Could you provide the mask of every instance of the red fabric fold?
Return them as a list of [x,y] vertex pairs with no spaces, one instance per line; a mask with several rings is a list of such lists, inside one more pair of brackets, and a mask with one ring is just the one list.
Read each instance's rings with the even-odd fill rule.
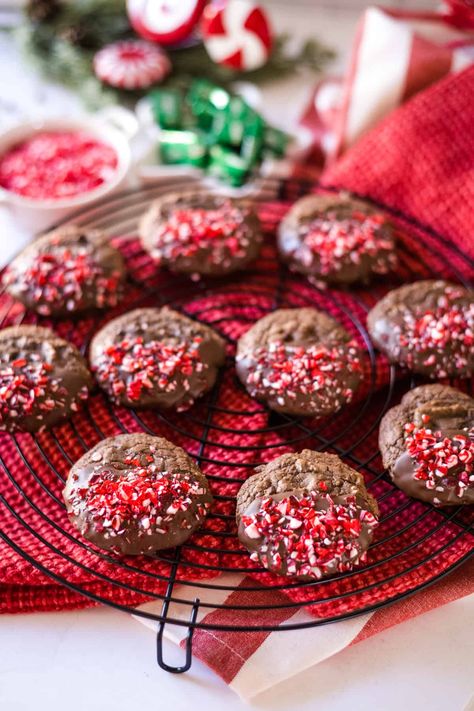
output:
[[393,112],[372,131],[364,137],[341,159],[323,175],[323,182],[328,185],[335,185],[382,202],[401,213],[411,216],[449,238],[461,249],[474,256],[473,216],[474,200],[474,66],[458,74],[444,79],[416,96]]

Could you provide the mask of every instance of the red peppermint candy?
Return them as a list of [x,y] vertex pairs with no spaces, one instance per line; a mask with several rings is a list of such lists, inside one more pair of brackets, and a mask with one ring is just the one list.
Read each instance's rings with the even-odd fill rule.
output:
[[[73,514],[79,515],[85,508],[97,532],[108,532],[108,536],[121,536],[131,524],[136,525],[138,537],[146,535],[152,530],[156,533],[167,533],[170,524],[179,512],[185,512],[205,493],[200,483],[187,477],[160,471],[149,454],[150,463],[144,465],[138,460],[130,459],[123,462],[127,466],[117,477],[117,472],[102,469],[100,465],[96,467],[89,480],[87,486],[73,486],[69,499]],[[199,521],[210,504],[200,501],[195,507],[194,518]],[[182,519],[182,525],[191,528],[192,520]]]
[[[22,418],[32,415],[41,420],[43,415],[56,408],[62,409],[66,404],[69,394],[67,390],[59,379],[52,377],[53,366],[49,363],[42,360],[38,353],[28,353],[27,355],[19,357],[12,361],[4,361],[0,363],[0,429],[4,429],[11,420],[17,421],[21,425]],[[77,394],[77,400],[84,400],[88,398],[88,388],[84,386]],[[77,401],[73,401],[69,405],[74,412],[78,409]]]
[[150,43],[138,40],[120,41],[106,46],[95,55],[93,63],[95,73],[100,80],[109,85],[117,88],[131,90],[144,89],[164,80],[171,70],[171,64],[166,54],[158,47]]
[[208,252],[207,258],[211,264],[221,265],[230,257],[243,257],[246,253],[250,238],[249,229],[245,222],[245,212],[230,203],[226,203],[214,209],[194,208],[177,209],[172,213],[167,221],[159,225],[154,236],[153,257],[158,260],[164,259],[172,261],[181,257],[192,257],[202,250]]
[[199,348],[202,339],[196,336],[191,343],[184,342],[176,344],[154,341],[144,342],[143,338],[138,336],[123,341],[106,349],[95,366],[98,379],[109,384],[112,394],[117,397],[125,394],[130,401],[139,401],[143,391],[158,390],[162,392],[170,392],[175,390],[177,386],[176,379],[179,378],[185,390],[189,389],[189,378],[195,373],[202,373],[207,366],[200,359]]
[[363,256],[367,256],[374,259],[379,257],[372,266],[372,271],[382,274],[387,273],[394,265],[397,259],[392,253],[389,260],[386,254],[382,259],[379,254],[384,251],[389,251],[393,249],[393,242],[379,229],[387,222],[384,214],[375,214],[369,215],[359,212],[354,212],[349,218],[339,219],[335,213],[329,213],[310,222],[302,231],[304,245],[309,249],[312,255],[317,255],[319,262],[319,270],[322,276],[339,271],[348,263],[359,264]]
[[348,570],[366,559],[366,552],[361,543],[361,536],[365,530],[369,539],[378,521],[372,513],[361,508],[356,502],[355,497],[347,496],[344,503],[335,503],[330,495],[323,495],[316,492],[311,492],[299,497],[293,495],[277,500],[270,497],[263,499],[257,512],[241,518],[245,535],[251,539],[264,539],[259,552],[252,553],[251,558],[256,561],[260,559],[264,566],[271,570],[281,571],[289,575],[320,577]]
[[[341,405],[346,402],[350,402],[354,393],[353,389],[341,385],[341,374],[361,374],[362,368],[356,344],[352,342],[344,346],[327,347],[321,344],[306,346],[292,346],[276,341],[266,346],[255,349],[250,356],[251,364],[248,369],[247,384],[250,390],[258,394],[275,396],[279,405],[284,406],[286,398],[295,399],[302,395],[317,395],[320,409],[322,405],[334,406],[335,403]],[[239,360],[248,359],[247,353],[239,356]]]
[[196,26],[202,13],[207,0],[127,0],[127,10],[130,21],[135,31],[143,38],[165,45],[176,44],[186,39]]
[[118,163],[117,156],[113,148],[99,141],[93,136],[80,131],[41,132],[8,150],[0,160],[0,187],[31,199],[47,200],[69,198],[98,188],[113,177]]
[[213,61],[239,71],[252,71],[264,65],[268,59],[273,42],[272,33],[266,13],[258,4],[249,0],[229,0],[226,2],[207,5],[203,15],[202,30],[205,47]]
[[30,293],[38,304],[37,311],[44,316],[52,313],[53,308],[65,304],[69,311],[78,310],[89,304],[89,295],[85,295],[86,289],[94,293],[95,305],[99,308],[116,306],[120,295],[118,290],[121,274],[117,272],[106,274],[101,266],[94,260],[87,247],[63,247],[57,246],[52,250],[38,255],[33,263],[20,275],[13,271],[7,271],[3,281],[7,285],[21,279],[21,290]]
[[406,361],[410,367],[415,355],[422,358],[423,365],[432,367],[436,375],[444,378],[450,371],[450,364],[452,360],[456,369],[462,369],[466,367],[472,354],[474,343],[474,302],[469,304],[458,303],[454,300],[463,293],[455,288],[447,288],[445,292],[438,300],[437,306],[422,313],[405,312],[403,330],[398,327],[400,346],[407,350]]
[[[404,426],[406,450],[415,462],[414,478],[425,482],[426,488],[435,492],[442,492],[446,489],[453,489],[458,497],[462,498],[468,487],[474,487],[474,439],[474,430],[465,435],[460,433],[450,437],[426,427],[418,427],[413,423],[408,423]],[[429,424],[430,417],[425,414],[424,419],[425,424]]]

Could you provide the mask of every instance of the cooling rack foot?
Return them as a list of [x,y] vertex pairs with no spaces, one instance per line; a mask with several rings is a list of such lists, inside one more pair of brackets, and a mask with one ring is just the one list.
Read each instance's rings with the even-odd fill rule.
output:
[[181,666],[173,666],[166,663],[163,657],[163,636],[166,623],[166,619],[160,622],[157,634],[157,662],[160,668],[170,673],[177,674],[181,674],[187,672],[190,668],[192,664],[192,640],[194,632],[194,625],[196,620],[199,607],[199,599],[195,599],[190,618],[188,631],[185,640],[185,663]]

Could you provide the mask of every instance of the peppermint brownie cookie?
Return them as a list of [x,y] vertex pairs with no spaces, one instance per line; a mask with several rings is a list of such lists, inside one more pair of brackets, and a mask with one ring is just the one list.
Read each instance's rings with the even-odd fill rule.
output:
[[92,381],[86,362],[77,349],[70,343],[64,340],[48,329],[29,325],[6,328],[0,332],[0,430],[35,432],[42,429],[52,427],[78,410],[80,406],[88,397]]
[[343,285],[358,282],[368,282],[373,275],[384,275],[397,267],[397,260],[393,230],[386,216],[367,203],[342,195],[333,196],[309,195],[297,201],[280,224],[278,232],[278,245],[280,256],[293,270],[325,282]]
[[275,411],[295,415],[325,416],[334,413],[351,400],[362,379],[362,352],[341,325],[325,314],[312,308],[279,309],[259,320],[238,342],[236,360],[237,374],[251,396],[265,403]]
[[70,471],[63,494],[70,519],[84,537],[100,547],[128,555],[150,554],[155,551],[180,545],[185,542],[201,524],[211,505],[212,498],[206,478],[185,451],[163,438],[137,433],[116,436],[103,440],[81,457]]
[[11,295],[20,301],[29,309],[46,316],[62,316],[95,308],[106,308],[115,306],[121,296],[126,272],[123,258],[119,251],[111,246],[106,235],[100,231],[84,229],[78,226],[68,225],[43,236],[28,246],[13,261],[4,275],[3,281]]
[[388,411],[380,424],[379,443],[384,464],[396,485],[410,496],[440,506],[474,504],[474,399],[456,389],[438,384],[419,386],[407,393],[402,399],[401,404]]
[[346,465],[335,455],[305,450],[300,453],[282,455],[273,461],[256,469],[256,473],[243,484],[237,496],[237,518],[239,539],[251,554],[251,559],[260,562],[265,568],[278,574],[305,578],[314,577],[318,578],[348,571],[366,559],[366,552],[371,542],[379,513],[376,500],[367,492],[362,475]]
[[225,349],[223,339],[212,329],[168,308],[138,308],[111,321],[94,336],[90,348],[90,361],[100,386],[118,403],[131,407],[157,407],[184,410],[190,407],[196,399],[212,388],[216,379],[219,366],[224,363]]
[[367,319],[368,329],[374,343],[390,360],[408,368],[413,371],[431,377],[468,377],[474,370],[474,292],[463,287],[443,281],[426,280],[403,286],[390,292],[375,305],[369,313]]
[[203,192],[189,192],[181,194],[170,194],[155,201],[141,221],[140,230],[141,239],[144,247],[156,261],[174,271],[196,276],[202,275],[219,276],[239,270],[257,257],[262,240],[259,221],[249,202]]

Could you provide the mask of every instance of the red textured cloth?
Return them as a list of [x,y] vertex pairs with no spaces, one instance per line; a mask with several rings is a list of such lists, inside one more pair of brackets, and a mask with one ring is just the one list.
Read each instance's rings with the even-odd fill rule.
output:
[[[92,397],[89,414],[80,413],[55,431],[56,439],[46,433],[34,439],[28,435],[0,436],[1,491],[6,503],[0,510],[4,542],[0,544],[0,612],[73,608],[94,603],[61,585],[78,585],[96,598],[133,606],[148,597],[163,594],[173,561],[165,554],[157,560],[130,558],[119,562],[81,541],[68,521],[61,500],[62,483],[72,462],[102,437],[145,428],[169,438],[199,457],[217,498],[212,517],[184,551],[178,571],[178,581],[216,576],[218,566],[252,573],[253,567],[235,539],[232,497],[257,462],[268,461],[284,451],[310,445],[334,451],[336,434],[338,451],[344,452],[349,465],[358,462],[381,505],[382,519],[369,566],[356,574],[286,593],[294,601],[311,604],[313,614],[324,617],[356,610],[418,587],[462,559],[473,549],[472,537],[456,522],[445,523],[442,513],[410,500],[380,476],[381,464],[377,454],[377,419],[384,406],[385,391],[374,392],[388,381],[387,363],[380,356],[371,363],[368,353],[366,387],[360,394],[360,404],[348,409],[309,437],[313,423],[271,426],[269,414],[247,396],[237,382],[230,361],[212,402],[198,402],[190,413],[166,416],[148,411],[138,417],[123,408],[112,408],[99,392]],[[359,192],[422,220],[466,250],[474,251],[473,186],[474,142],[468,130],[474,119],[472,96],[474,70],[469,70],[414,98],[364,140],[326,176],[324,181]],[[318,292],[296,277],[287,277],[281,285],[274,245],[274,228],[292,201],[288,194],[283,201],[262,206],[267,242],[256,269],[225,283],[216,283],[203,295],[201,287],[156,271],[134,241],[120,240],[134,283],[127,293],[127,306],[169,301],[218,328],[229,340],[229,357],[233,352],[233,342],[252,322],[278,305],[299,306],[311,304],[333,314],[366,346],[357,322],[364,323],[366,311],[391,286],[435,273],[446,278],[470,278],[472,270],[463,258],[445,243],[402,219],[396,221],[400,235],[401,266],[395,276],[368,290]],[[58,332],[83,347],[98,324],[91,318],[54,325]],[[23,310],[4,297],[1,304],[5,324],[19,321]],[[279,580],[267,574],[257,574],[260,581],[273,587]],[[409,386],[407,380],[400,383],[400,393]]]
[[323,181],[370,197],[413,217],[449,237],[460,247],[474,256],[473,216],[474,200],[474,66],[458,74],[446,78],[416,96],[391,114],[369,134],[361,139],[342,159],[325,173]]

